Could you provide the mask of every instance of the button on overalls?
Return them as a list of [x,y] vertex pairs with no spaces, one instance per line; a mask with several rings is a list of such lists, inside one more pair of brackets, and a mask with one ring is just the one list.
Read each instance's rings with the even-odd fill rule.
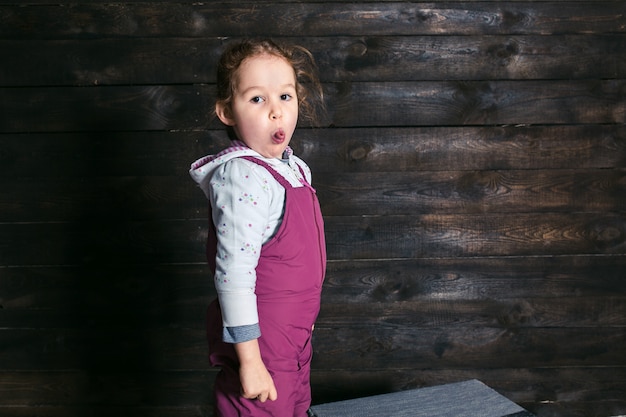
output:
[[[294,187],[265,162],[253,157],[243,157],[266,168],[285,189],[285,208],[282,222],[275,236],[263,245],[257,269],[256,294],[261,336],[258,340],[263,361],[272,377],[278,393],[278,400],[263,402],[241,398],[241,386],[239,381],[237,356],[232,344],[222,342],[222,320],[218,300],[210,304],[208,313],[207,330],[209,345],[209,354],[211,365],[222,367],[215,384],[216,416],[229,417],[242,416],[305,417],[311,401],[310,382],[311,341],[312,327],[320,310],[320,299],[326,264],[326,251],[322,216],[314,189],[306,182],[303,187]],[[216,249],[216,234],[210,220],[207,254],[210,265],[214,272]]]

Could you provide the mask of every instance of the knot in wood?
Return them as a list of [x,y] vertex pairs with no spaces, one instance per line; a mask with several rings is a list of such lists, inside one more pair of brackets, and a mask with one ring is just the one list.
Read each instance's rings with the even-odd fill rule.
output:
[[356,147],[358,148],[351,149],[349,153],[349,159],[353,161],[364,159],[365,159],[368,153],[368,149],[367,151],[364,147]]
[[348,51],[350,56],[363,56],[367,53],[368,49],[367,44],[363,41],[360,41],[353,43],[349,46]]
[[498,44],[489,46],[487,50],[487,54],[492,57],[499,61],[501,65],[510,62],[511,58],[518,55],[520,51],[520,46],[515,42],[512,41],[501,44]]

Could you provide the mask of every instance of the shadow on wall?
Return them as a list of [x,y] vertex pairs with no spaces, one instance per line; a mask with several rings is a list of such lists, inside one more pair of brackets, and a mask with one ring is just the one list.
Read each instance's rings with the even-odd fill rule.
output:
[[[167,308],[167,299],[171,291],[172,279],[157,270],[161,256],[168,248],[154,248],[161,242],[168,242],[166,231],[161,229],[153,214],[146,210],[147,205],[143,199],[144,179],[140,176],[115,176],[112,165],[119,158],[129,158],[112,145],[118,143],[113,132],[100,133],[85,133],[76,151],[81,153],[81,164],[86,168],[80,181],[88,183],[89,198],[83,198],[80,208],[69,234],[77,240],[69,245],[77,251],[73,256],[79,265],[74,280],[80,288],[72,309],[72,316],[83,326],[76,337],[76,359],[86,376],[86,385],[80,389],[85,393],[80,402],[97,410],[118,407],[150,406],[165,401],[157,370],[163,345],[162,328],[176,320],[176,312]],[[107,126],[93,126],[90,130],[94,132],[106,131]]]

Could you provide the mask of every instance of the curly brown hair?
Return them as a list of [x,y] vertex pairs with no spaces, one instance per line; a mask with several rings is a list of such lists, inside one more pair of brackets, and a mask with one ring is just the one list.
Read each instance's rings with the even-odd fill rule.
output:
[[232,100],[237,87],[237,73],[244,60],[258,55],[267,54],[282,58],[290,64],[294,70],[296,81],[296,90],[299,107],[299,113],[300,117],[314,125],[320,123],[321,116],[324,111],[324,100],[323,89],[318,76],[318,70],[312,53],[307,49],[298,45],[283,45],[269,39],[246,39],[229,45],[222,54],[218,63],[217,72],[217,101],[229,112]]

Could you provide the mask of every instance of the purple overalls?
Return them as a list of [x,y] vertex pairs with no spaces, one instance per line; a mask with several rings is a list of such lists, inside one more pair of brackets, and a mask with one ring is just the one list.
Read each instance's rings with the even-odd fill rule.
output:
[[[311,340],[312,328],[320,309],[320,299],[326,264],[326,251],[322,216],[315,191],[307,182],[304,187],[294,187],[266,163],[253,157],[244,158],[265,167],[285,189],[285,207],[283,220],[275,236],[263,246],[257,268],[256,294],[261,336],[258,340],[263,361],[272,377],[278,393],[278,400],[262,402],[255,400],[249,400],[242,397],[238,371],[238,361],[233,345],[222,341],[222,319],[218,301],[211,303],[208,310],[207,332],[209,345],[209,356],[211,364],[222,368],[216,379],[215,387],[216,417],[262,416],[283,417],[306,417],[311,400],[310,383]],[[215,229],[210,221],[207,255],[210,266],[215,271],[216,239]]]

